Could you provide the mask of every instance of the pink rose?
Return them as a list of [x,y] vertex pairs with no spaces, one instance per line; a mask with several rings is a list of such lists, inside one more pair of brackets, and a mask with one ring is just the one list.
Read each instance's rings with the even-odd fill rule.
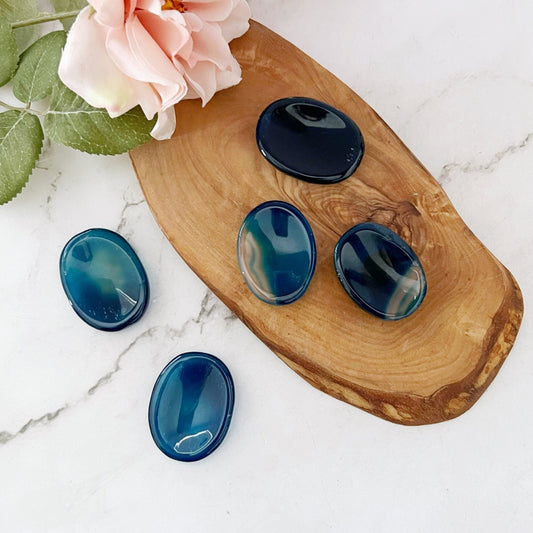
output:
[[199,0],[180,2],[173,0],[89,0],[89,5],[80,12],[69,33],[59,67],[59,75],[63,83],[94,107],[107,109],[111,117],[117,117],[139,104],[148,120],[159,114],[152,136],[158,139],[170,138],[175,128],[174,104],[185,98],[201,98],[204,106],[217,91],[238,84],[241,78],[241,71],[228,46],[230,41],[246,32],[249,26],[250,10],[246,0]]

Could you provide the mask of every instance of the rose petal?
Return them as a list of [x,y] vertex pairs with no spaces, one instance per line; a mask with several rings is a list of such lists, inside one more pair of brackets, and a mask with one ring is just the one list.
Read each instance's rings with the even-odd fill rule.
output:
[[136,17],[132,20],[127,22],[123,28],[110,29],[106,44],[109,55],[119,69],[128,76],[139,81],[164,84],[183,84],[183,79],[170,60],[153,39]]
[[[59,76],[63,83],[94,107],[105,108],[116,114],[124,113],[136,105],[135,92],[128,77],[122,73],[108,57],[105,46],[107,29],[99,24],[92,15],[92,7],[86,7],[79,14],[72,27],[63,52],[58,71]],[[98,61],[94,61],[94,57],[98,57]]]
[[142,109],[147,119],[151,120],[159,110],[161,107],[161,99],[159,95],[152,85],[137,81],[132,79],[131,81],[133,89],[135,93],[135,98]]
[[152,86],[157,93],[161,99],[160,110],[164,110],[172,106],[180,101],[184,98],[188,91],[187,86],[184,79],[184,84],[179,86],[169,85],[152,84]]
[[201,98],[203,107],[210,100],[216,91],[216,67],[211,63],[205,62],[201,62],[196,64],[194,68],[191,69],[187,68],[185,76],[192,90],[187,96],[189,98]]
[[179,55],[185,58],[189,57],[192,51],[193,43],[190,32],[186,26],[186,22],[184,18],[178,11],[169,13],[175,13],[180,18],[172,17],[163,18],[150,12],[142,12],[138,13],[138,19],[157,44],[166,54],[170,58]]
[[[94,15],[99,23],[105,26],[112,27],[121,27],[124,23],[125,9],[124,0],[116,0],[112,1],[106,0],[89,0],[89,2],[96,12]],[[134,8],[135,6],[135,1],[130,1]]]
[[146,10],[151,12],[155,14],[161,14],[161,6],[162,2],[159,0],[137,0],[137,10]]
[[231,67],[227,69],[222,71],[217,71],[216,75],[217,81],[217,91],[223,90],[236,85],[242,80],[242,73],[241,68],[239,64],[236,59],[232,57],[232,62]]
[[217,91],[228,88],[237,84],[241,81],[241,70],[237,61],[232,56],[232,61],[229,68],[222,71],[217,69],[215,65],[209,62],[203,62],[197,63],[195,67],[186,71],[186,78],[191,89],[185,98],[189,99],[201,97],[202,103],[204,107]]
[[231,52],[227,43],[223,37],[219,25],[210,23],[205,23],[200,31],[191,34],[194,45],[189,64],[192,68],[198,61],[208,61],[215,64],[220,69],[226,69],[230,65],[232,57]]
[[152,137],[158,140],[165,140],[170,138],[174,132],[176,125],[176,120],[175,111],[173,107],[163,111],[159,112],[157,121],[154,127],[151,132]]
[[238,0],[194,0],[186,2],[187,10],[189,12],[198,15],[202,20],[210,22],[218,22],[227,19],[230,15]]
[[249,30],[249,20],[251,16],[251,12],[248,3],[244,0],[239,0],[237,4],[229,17],[219,23],[223,35],[227,42],[229,42],[235,38],[240,37]]

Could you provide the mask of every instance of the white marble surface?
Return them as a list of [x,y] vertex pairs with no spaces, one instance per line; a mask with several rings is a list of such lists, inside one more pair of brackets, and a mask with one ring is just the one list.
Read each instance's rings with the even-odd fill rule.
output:
[[[0,208],[0,324],[0,530],[8,532],[145,532],[165,530],[197,532],[348,531],[382,532],[533,531],[533,422],[529,409],[533,401],[532,267],[533,187],[533,4],[528,0],[451,0],[445,3],[425,0],[251,0],[255,18],[286,37],[340,77],[376,109],[441,183],[468,225],[519,280],[527,310],[517,342],[496,379],[474,407],[458,419],[433,426],[408,428],[390,424],[321,393],[300,379],[253,336],[195,277],[161,234],[146,205],[127,156],[112,158],[88,156],[56,145],[48,147],[28,187],[15,202]],[[222,446],[206,460],[189,465],[168,460],[152,443],[147,424],[147,406],[155,377],[173,356],[195,348],[216,353],[230,366],[236,385],[236,405],[232,426]],[[104,334],[85,325],[70,309],[58,280],[58,256],[66,240],[78,231],[97,226],[118,230],[131,241],[146,266],[152,285],[151,305],[142,320],[121,332]]]

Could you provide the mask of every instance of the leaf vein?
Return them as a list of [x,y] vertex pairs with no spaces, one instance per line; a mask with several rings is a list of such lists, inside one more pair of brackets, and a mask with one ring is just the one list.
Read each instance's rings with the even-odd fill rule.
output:
[[26,114],[26,112],[22,112],[21,111],[20,116],[10,129],[8,131],[0,143],[0,149],[1,149],[6,141],[16,128],[17,126],[23,119]]

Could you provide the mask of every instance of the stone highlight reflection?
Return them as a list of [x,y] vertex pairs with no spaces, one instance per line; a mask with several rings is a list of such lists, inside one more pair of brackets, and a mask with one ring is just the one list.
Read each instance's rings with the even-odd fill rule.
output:
[[290,204],[279,201],[270,201],[259,205],[248,214],[241,227],[237,241],[237,253],[240,270],[249,288],[256,297],[267,303],[276,305],[293,303],[304,294],[314,273],[316,262],[316,250],[314,236],[307,221],[300,211]]
[[399,320],[412,314],[421,305],[426,293],[426,277],[419,259],[407,243],[391,230],[384,226],[372,222],[355,225],[341,237],[334,250],[334,264],[340,282],[351,298],[365,310],[380,318],[388,320]]
[[261,153],[270,163],[283,172],[303,180],[318,183],[333,183],[341,181],[353,174],[359,165],[364,153],[364,142],[360,129],[350,117],[332,106],[313,99],[302,97],[291,97],[272,102],[261,114],[256,129],[256,140]]
[[155,383],[149,404],[149,424],[152,436],[159,449],[168,456],[179,461],[191,462],[204,458],[215,450],[223,440],[229,428],[234,404],[234,386],[230,372],[224,363],[212,355],[200,352],[190,352],[179,355],[165,367]]
[[135,252],[126,240],[115,232],[105,229],[90,229],[75,236],[65,245],[60,258],[60,278],[66,294],[76,313],[88,324],[100,330],[113,331],[120,330],[138,320],[145,311],[149,297],[149,285],[145,270]]

